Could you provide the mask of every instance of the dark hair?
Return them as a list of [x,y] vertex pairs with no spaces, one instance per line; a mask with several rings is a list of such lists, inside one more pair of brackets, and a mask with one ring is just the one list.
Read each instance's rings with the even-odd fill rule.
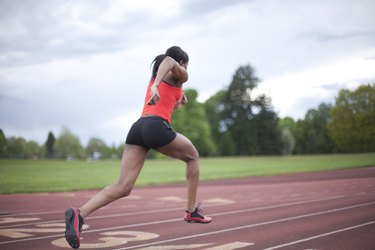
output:
[[168,48],[165,54],[162,54],[155,57],[151,64],[153,64],[152,77],[150,78],[155,78],[159,67],[161,63],[167,55],[168,56],[172,58],[177,62],[180,63],[180,61],[187,63],[189,60],[188,54],[184,51],[178,46],[173,46],[169,48]]

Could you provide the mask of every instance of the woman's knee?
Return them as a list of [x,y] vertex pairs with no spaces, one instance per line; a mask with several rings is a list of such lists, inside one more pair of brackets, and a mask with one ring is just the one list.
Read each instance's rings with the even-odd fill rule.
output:
[[121,191],[120,190],[121,198],[122,198],[130,195],[133,188],[133,185],[125,184],[123,184],[119,183],[119,184]]
[[186,172],[187,178],[194,178],[197,176],[199,176],[199,155],[198,151],[194,148],[194,151],[196,152],[192,152],[188,157],[186,161],[187,165],[187,170]]
[[199,153],[198,151],[192,143],[191,143],[189,147],[188,146],[184,152],[184,157],[185,162],[196,161],[198,162],[199,160]]
[[129,196],[132,190],[132,186],[127,185],[119,182],[119,183],[114,184],[111,186],[113,187],[108,189],[109,193],[108,195],[110,196],[114,199],[119,199],[124,197]]

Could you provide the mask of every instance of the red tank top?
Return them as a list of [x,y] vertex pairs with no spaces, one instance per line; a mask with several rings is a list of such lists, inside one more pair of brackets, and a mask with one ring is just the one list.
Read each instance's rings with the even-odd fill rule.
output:
[[173,112],[175,103],[182,98],[182,88],[171,86],[164,82],[161,82],[158,88],[158,90],[160,97],[159,101],[154,105],[147,105],[147,102],[150,98],[150,89],[155,79],[152,79],[149,84],[147,90],[145,98],[144,105],[142,113],[142,116],[147,115],[154,115],[162,117],[170,123],[172,114]]

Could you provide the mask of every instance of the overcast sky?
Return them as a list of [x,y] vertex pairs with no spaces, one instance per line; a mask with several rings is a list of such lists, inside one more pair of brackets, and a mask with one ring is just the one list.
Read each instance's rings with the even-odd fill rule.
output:
[[272,104],[280,117],[303,118],[308,109],[317,108],[320,103],[334,103],[339,90],[343,88],[354,89],[360,85],[375,81],[375,0],[369,0],[242,0],[112,0],[50,0],[0,0],[0,127],[7,137],[18,136],[43,144],[51,130],[57,138],[64,125],[81,139],[81,143],[85,146],[91,137],[101,138],[109,145],[122,143],[132,123],[140,116],[146,87],[150,77],[150,64],[154,57],[173,45],[180,45],[189,55],[189,80],[184,87],[197,89],[201,102],[228,86],[237,67],[251,63],[261,81],[254,95],[263,93],[272,98]]

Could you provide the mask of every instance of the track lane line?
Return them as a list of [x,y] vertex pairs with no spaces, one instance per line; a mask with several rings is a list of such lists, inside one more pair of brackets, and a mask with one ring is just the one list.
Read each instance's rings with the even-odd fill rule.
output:
[[[157,212],[157,213],[174,211],[181,210],[181,207],[176,207],[174,208],[154,210],[149,210],[137,212],[118,213],[116,214],[107,215],[93,216],[89,217],[88,221],[96,219],[105,219],[115,217],[131,216],[138,215],[149,214]],[[14,228],[22,226],[28,226],[45,224],[56,223],[63,223],[63,220],[51,220],[49,221],[43,221],[28,223],[8,225],[0,226],[0,229]],[[307,200],[298,201],[291,203],[285,203],[277,205],[271,205],[258,208],[251,208],[251,211],[263,210],[269,208],[275,208],[293,205],[304,204]],[[310,202],[329,200],[347,197],[342,195],[340,196],[336,196],[313,200],[308,200]],[[228,205],[233,205],[231,204],[209,204],[204,207],[212,207]],[[240,212],[243,211],[249,211],[249,209],[245,209],[241,210],[235,210]],[[231,211],[232,212],[224,212],[228,214],[232,214],[235,212]],[[216,216],[216,214],[208,214],[212,216]],[[63,212],[60,213],[63,214]]]
[[[121,213],[107,215],[89,216],[88,221],[96,219],[104,219],[116,217],[130,216],[148,214],[166,212],[181,210],[181,209],[180,205],[179,207],[165,209],[153,210],[149,210],[137,212],[133,212]],[[22,226],[28,226],[44,224],[56,223],[60,223],[65,222],[62,220],[52,220],[48,221],[44,221],[28,223],[8,225],[0,226],[0,229],[14,228]],[[276,208],[279,206],[283,207],[284,206],[289,206],[289,204],[296,205],[301,204],[299,203],[303,204],[307,201],[306,200],[302,200],[300,201],[296,201],[296,202],[277,205],[271,205],[263,207],[257,208],[252,208],[250,209],[255,209],[250,211],[257,211],[259,208],[260,210],[267,209],[268,207],[272,208]],[[334,196],[321,199],[311,200],[310,199],[311,202],[328,200],[342,198],[346,197],[348,196],[341,195],[339,196]],[[229,206],[233,204],[207,204],[209,205],[205,205],[205,207],[211,207],[224,206],[226,205]],[[229,214],[233,214],[233,212],[226,212]],[[63,210],[59,213],[63,214]],[[243,210],[248,211],[248,208]],[[238,211],[243,211],[241,210],[235,210]],[[215,214],[209,214],[212,215],[217,215]]]
[[357,225],[350,227],[345,228],[321,234],[298,240],[283,244],[274,246],[269,248],[263,249],[266,250],[271,250],[280,248],[296,244],[307,241],[323,237],[338,233],[339,233],[366,226],[370,225],[375,223],[375,221],[371,221],[369,222]]
[[[91,216],[88,220],[101,219],[105,219],[115,217],[131,216],[138,215],[148,214],[157,212],[159,213],[164,212],[168,212],[177,210],[181,210],[181,207],[174,207],[176,208],[162,209],[149,211],[151,210],[149,210],[137,212],[133,212],[121,213],[106,215],[95,216]],[[27,226],[39,224],[59,223],[64,222],[64,220],[53,220],[49,221],[44,221],[39,223],[35,222],[31,223],[17,224],[4,226],[0,226],[0,229],[12,228],[22,226]],[[64,212],[65,211],[61,211],[59,212],[63,217]],[[210,205],[213,206],[215,205]]]
[[310,217],[319,215],[332,213],[351,209],[361,207],[372,205],[375,205],[375,202],[368,202],[370,203],[365,203],[351,206],[333,209],[319,212],[312,213],[280,219],[258,223],[242,226],[231,228],[224,229],[210,232],[192,235],[176,238],[148,243],[135,246],[120,248],[115,250],[124,250],[133,249],[150,246],[160,244],[168,243],[176,241],[206,236],[234,231],[244,229],[267,225],[294,220]]
[[[304,215],[290,217],[271,221],[252,224],[239,227],[231,228],[202,234],[201,236],[237,230],[259,226],[281,222],[308,217],[321,214],[330,213],[354,208],[359,207],[371,205],[375,204],[375,202],[366,203],[352,206],[319,212],[311,213]],[[225,212],[213,214],[211,215],[215,216],[219,216],[226,215],[234,213],[239,213],[256,211],[284,207],[293,206],[299,204],[306,204],[329,200],[326,198],[324,199],[314,200],[310,201],[289,203],[272,206],[266,206],[266,207],[237,210],[229,212]],[[84,231],[85,234],[89,233],[98,232],[108,231],[127,228],[152,225],[157,224],[161,224],[182,221],[182,217],[177,219],[163,220],[157,221],[134,224],[122,226],[103,228],[91,230]],[[41,237],[37,237],[15,240],[0,242],[0,245],[12,243],[44,239],[51,238],[55,238],[63,236],[61,233],[56,235],[49,235]],[[341,198],[341,196],[331,198],[331,200]],[[180,238],[175,238],[170,241],[175,241]],[[198,235],[193,237],[199,237]],[[123,249],[128,249],[127,247]]]

